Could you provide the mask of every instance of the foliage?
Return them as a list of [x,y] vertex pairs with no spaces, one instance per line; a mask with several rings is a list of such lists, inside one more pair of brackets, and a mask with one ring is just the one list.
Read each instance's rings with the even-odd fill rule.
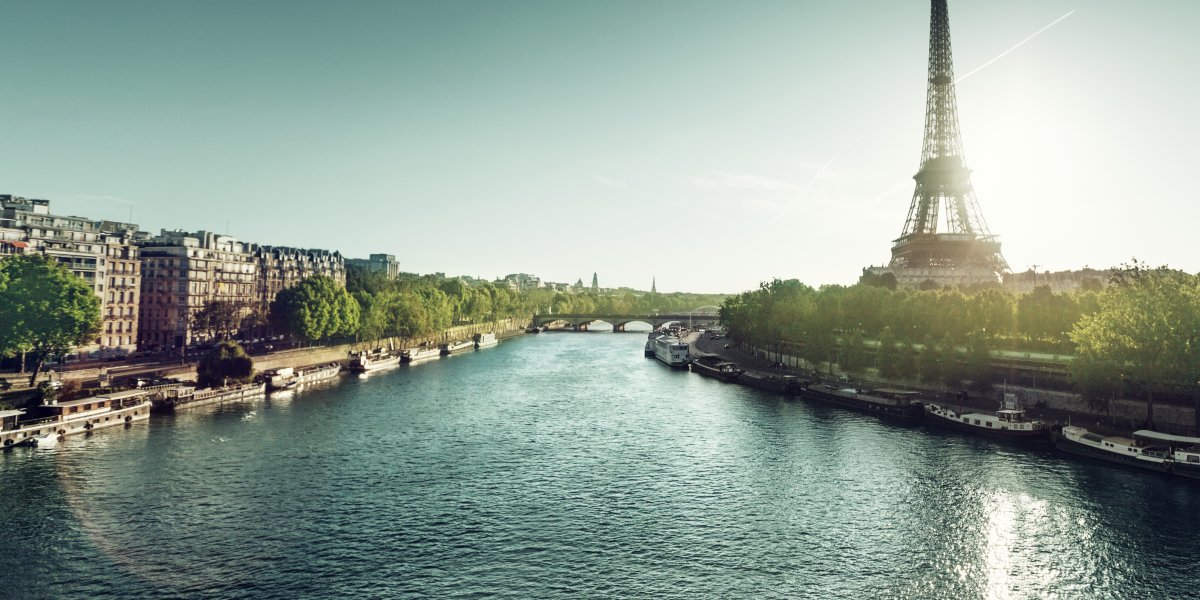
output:
[[877,365],[880,375],[885,378],[894,378],[901,374],[901,350],[897,348],[896,340],[890,327],[886,327],[881,334],[879,340],[879,346],[877,350],[876,357]]
[[287,331],[299,338],[310,341],[326,340],[339,335],[352,335],[358,332],[360,325],[360,307],[354,297],[332,279],[324,276],[313,276],[292,287],[280,292],[271,307],[271,317],[277,328]]
[[29,385],[34,384],[40,370],[48,358],[61,355],[76,347],[93,342],[101,327],[100,302],[88,283],[76,276],[56,261],[39,255],[19,255],[0,260],[0,354],[7,355],[25,353],[33,360],[34,366]]
[[249,382],[254,374],[253,361],[238,343],[230,341],[226,341],[217,345],[201,358],[197,366],[197,382],[199,387],[216,387],[231,383],[242,383]]
[[350,267],[347,271],[347,288],[361,307],[361,321],[357,332],[361,339],[377,339],[385,337],[418,337],[432,334],[453,325],[488,322],[508,318],[530,318],[535,314],[600,314],[623,315],[686,312],[704,305],[719,305],[727,296],[721,295],[647,293],[624,288],[613,291],[583,288],[582,282],[570,293],[545,288],[514,290],[505,285],[428,275],[403,274],[398,278],[392,279]]
[[[1147,422],[1153,424],[1154,394],[1168,392],[1187,392],[1195,394],[1200,383],[1200,277],[1165,268],[1149,269],[1135,263],[1114,275],[1114,282],[1100,294],[1098,312],[1083,316],[1069,334],[1077,346],[1078,362],[1073,367],[1077,379],[1092,394],[1104,394],[1119,387],[1118,381],[1129,380],[1147,392]],[[1118,379],[1102,374],[1103,370],[1118,374]]]
[[242,330],[244,321],[249,318],[253,318],[254,309],[252,304],[244,301],[228,300],[211,300],[191,316],[193,329],[203,332],[210,338],[221,340],[230,339]]

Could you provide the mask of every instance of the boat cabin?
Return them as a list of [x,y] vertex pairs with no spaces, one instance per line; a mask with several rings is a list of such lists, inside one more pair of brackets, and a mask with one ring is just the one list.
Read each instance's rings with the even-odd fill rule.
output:
[[879,389],[873,389],[865,394],[888,401],[885,403],[897,406],[908,406],[913,404],[919,398],[919,393],[914,391],[889,388],[883,388]]
[[1168,434],[1147,430],[1138,430],[1133,433],[1134,440],[1139,445],[1144,446],[1143,453],[1161,453],[1163,458],[1171,455],[1176,461],[1200,465],[1200,438]]

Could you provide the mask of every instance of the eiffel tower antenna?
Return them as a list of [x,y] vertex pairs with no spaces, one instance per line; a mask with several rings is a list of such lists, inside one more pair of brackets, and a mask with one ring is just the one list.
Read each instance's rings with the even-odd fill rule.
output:
[[1000,251],[1000,241],[990,231],[977,202],[963,155],[956,100],[947,0],[932,0],[931,8],[927,98],[924,138],[920,168],[914,178],[916,185],[902,233],[893,243],[891,263],[884,271],[893,271],[900,282],[912,284],[915,278],[933,279],[937,284],[968,284],[998,281],[999,274],[1010,270]]

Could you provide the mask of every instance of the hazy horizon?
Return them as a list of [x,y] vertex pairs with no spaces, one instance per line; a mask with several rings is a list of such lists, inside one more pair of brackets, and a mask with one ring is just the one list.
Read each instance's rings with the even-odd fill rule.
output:
[[[864,266],[885,264],[911,199],[922,144],[929,3],[854,0],[835,4],[768,1],[751,3],[361,2],[350,3],[4,3],[0,35],[4,147],[0,151],[0,192],[51,200],[54,213],[134,221],[144,229],[209,229],[255,243],[332,249],[351,257],[395,253],[404,271],[494,277],[518,271],[569,284],[598,272],[600,286],[648,289],[654,277],[661,292],[736,293],[778,276],[813,284],[854,283]],[[1196,159],[1200,90],[1181,57],[1200,55],[1200,43],[1188,29],[1200,16],[1200,4],[1173,0],[1146,4],[1020,0],[1002,4],[950,0],[956,74],[958,99],[965,154],[983,213],[1013,271],[1107,268],[1131,259],[1200,272],[1200,256],[1185,243],[1200,213],[1183,179]]]

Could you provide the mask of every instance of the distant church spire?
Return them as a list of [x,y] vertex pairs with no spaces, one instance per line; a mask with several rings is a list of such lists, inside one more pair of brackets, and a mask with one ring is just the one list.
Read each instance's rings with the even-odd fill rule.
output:
[[652,286],[650,292],[651,294],[657,293],[656,286],[656,278],[652,276]]
[[598,280],[597,275],[594,271],[592,282],[591,285],[591,291],[595,292],[598,291]]

